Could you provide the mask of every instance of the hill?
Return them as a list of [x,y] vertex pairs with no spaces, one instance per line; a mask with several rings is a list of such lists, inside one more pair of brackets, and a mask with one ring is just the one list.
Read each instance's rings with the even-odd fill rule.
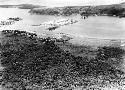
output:
[[14,8],[27,9],[31,9],[35,8],[46,7],[44,6],[37,5],[29,4],[20,4],[18,5],[0,5],[1,8]]
[[120,4],[105,5],[93,6],[67,6],[63,7],[47,8],[31,9],[30,12],[31,13],[39,14],[44,15],[58,15],[69,16],[74,14],[87,15],[85,14],[90,15],[96,15],[94,14],[99,15],[115,16],[123,17],[125,16],[124,14],[125,10],[124,6],[125,7],[124,3],[122,3]]
[[23,9],[31,9],[35,8],[46,7],[44,6],[37,5],[29,4],[22,4],[18,5],[21,7],[18,8]]
[[122,3],[118,4],[107,5],[91,6],[72,6],[58,7],[48,8],[45,6],[35,5],[31,4],[27,4],[13,5],[0,5],[0,7],[5,8],[13,8],[28,9],[32,9],[28,12],[35,14],[48,15],[58,15],[69,16],[74,14],[87,15],[101,15],[112,16],[125,17],[125,3]]
[[[117,67],[112,66],[112,63],[108,63],[110,62],[114,62],[112,58],[115,58],[115,63],[120,64],[121,60],[121,55],[124,54],[124,50],[123,50],[118,47],[99,47],[96,51],[93,51],[96,56],[93,58],[89,58],[89,56],[90,55],[81,57],[76,55],[71,52],[59,47],[51,38],[37,38],[37,35],[23,31],[13,30],[5,30],[1,32],[1,42],[0,46],[1,54],[1,64],[4,68],[2,72],[2,77],[1,82],[3,87],[15,90],[32,90],[49,89],[53,89],[57,90],[58,89],[65,90],[72,89],[75,87],[81,87],[85,88],[90,87],[94,85],[93,89],[94,88],[98,88],[96,87],[100,85],[106,86],[104,85],[111,85],[107,82],[113,83],[117,83],[115,82],[121,80],[121,76],[125,73],[115,68]],[[78,47],[70,45],[71,49],[75,49],[80,48],[82,49],[87,48],[85,52],[89,52],[90,47]],[[99,82],[100,79],[103,81]],[[105,82],[105,84],[102,83]],[[100,76],[101,78],[99,79]]]

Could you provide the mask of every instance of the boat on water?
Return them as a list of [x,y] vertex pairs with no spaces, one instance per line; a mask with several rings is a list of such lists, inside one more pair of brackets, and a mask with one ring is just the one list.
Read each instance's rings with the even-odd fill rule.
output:
[[51,26],[47,28],[45,29],[47,29],[51,31],[52,30],[54,30],[60,27],[58,26]]
[[18,17],[17,17],[15,18],[11,18],[7,19],[10,20],[19,21],[23,19]]

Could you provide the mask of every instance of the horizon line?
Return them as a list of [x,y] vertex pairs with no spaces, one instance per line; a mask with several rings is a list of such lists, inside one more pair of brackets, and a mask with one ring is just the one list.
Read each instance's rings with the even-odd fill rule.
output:
[[41,5],[37,4],[27,3],[15,4],[0,4],[1,5],[9,5],[16,6],[25,4],[29,5],[27,4],[31,5],[35,5],[47,7],[60,7],[73,6],[94,6],[107,5],[115,5],[125,3],[125,2],[119,2],[121,3],[109,4],[105,4],[93,5],[87,4],[89,5],[61,5],[63,6],[58,5],[60,6],[56,5],[58,6],[52,5]]

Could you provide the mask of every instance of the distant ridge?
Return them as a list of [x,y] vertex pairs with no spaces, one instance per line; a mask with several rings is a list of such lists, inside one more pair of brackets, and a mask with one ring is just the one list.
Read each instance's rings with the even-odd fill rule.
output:
[[1,8],[15,8],[26,9],[30,9],[42,7],[47,7],[45,6],[36,5],[30,4],[20,4],[18,5],[0,5]]
[[[101,8],[110,7],[108,8],[112,7],[121,8],[125,8],[125,2],[123,2],[119,4],[115,4],[105,5],[98,5],[94,6],[90,5],[84,6],[86,5],[80,6],[60,6],[60,8],[63,7],[91,7],[89,6],[94,7],[100,7]],[[39,7],[46,7],[48,6],[44,6],[32,4],[20,4],[16,5],[0,5],[0,7],[8,8],[11,7],[34,7],[32,8]]]
[[[90,15],[88,16],[93,15],[95,15],[102,16],[100,15],[104,16],[102,15],[107,16],[114,16],[118,17],[122,18],[120,17],[125,17],[125,2],[118,4],[105,5],[89,6],[69,6],[57,7],[53,7],[43,6],[31,4],[27,4],[11,5],[0,5],[0,7],[5,8],[13,8],[26,9],[30,9],[29,13],[35,14],[46,15],[58,15],[69,16],[75,14],[75,15],[78,14],[82,15],[82,13],[86,12],[86,14]],[[42,8],[45,7],[47,8]]]

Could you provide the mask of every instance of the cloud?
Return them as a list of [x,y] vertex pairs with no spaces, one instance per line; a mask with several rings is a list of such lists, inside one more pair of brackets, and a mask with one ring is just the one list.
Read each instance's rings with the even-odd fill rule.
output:
[[103,4],[101,5],[106,4],[113,4],[120,3],[122,1],[120,0],[91,0],[90,3],[91,4],[96,4],[94,5],[98,4],[96,5],[101,4]]
[[[49,6],[57,6],[70,5],[77,5],[81,6],[86,5],[98,5],[103,4],[101,5],[106,4],[114,4],[119,3],[123,0],[38,0],[40,2],[38,4],[44,5],[42,4]],[[37,4],[37,0],[34,0],[36,1]],[[124,1],[125,1],[125,0],[124,0]]]
[[0,0],[0,2],[6,2],[8,0]]

